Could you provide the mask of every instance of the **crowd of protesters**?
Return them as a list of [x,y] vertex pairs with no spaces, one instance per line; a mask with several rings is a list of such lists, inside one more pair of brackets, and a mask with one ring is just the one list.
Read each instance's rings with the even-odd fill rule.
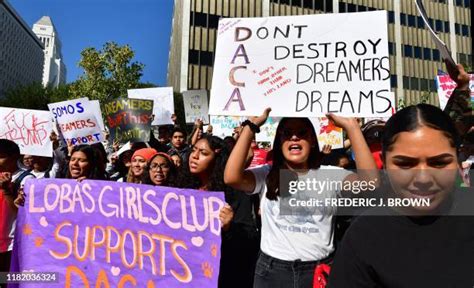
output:
[[[206,193],[221,191],[225,193],[226,204],[219,215],[222,226],[222,246],[219,287],[325,287],[326,283],[331,287],[474,287],[474,217],[448,217],[438,211],[450,211],[458,204],[450,195],[458,192],[458,187],[468,185],[470,180],[464,176],[464,185],[459,185],[456,172],[463,168],[461,164],[472,156],[473,130],[468,77],[462,66],[450,69],[450,75],[458,85],[445,110],[424,103],[407,107],[394,114],[388,121],[374,120],[361,125],[357,119],[328,114],[329,121],[344,129],[347,139],[343,149],[332,150],[330,146],[320,147],[314,128],[308,118],[284,118],[279,122],[273,144],[263,147],[254,138],[271,113],[269,108],[257,117],[251,117],[224,139],[212,135],[212,126],[204,132],[202,121],[197,120],[188,138],[186,126],[160,126],[156,138],[152,132],[150,142],[128,143],[125,147],[112,141],[90,145],[67,145],[53,134],[54,154],[51,158],[20,154],[19,147],[11,141],[0,138],[0,271],[8,271],[14,239],[15,219],[27,196],[22,188],[28,179],[53,178],[104,180],[201,190]],[[380,168],[386,169],[391,191],[400,197],[429,196],[432,201],[431,209],[403,211],[391,210],[386,217],[370,217],[363,215],[349,219],[332,214],[297,218],[280,214],[280,199],[287,193],[281,184],[281,170],[290,170],[299,180],[314,176],[312,172],[321,169],[340,169],[339,180],[355,181],[380,179]],[[324,191],[331,197],[350,195],[351,191],[334,191]],[[284,228],[297,226],[313,232],[301,232]],[[428,174],[433,169],[436,175]]]

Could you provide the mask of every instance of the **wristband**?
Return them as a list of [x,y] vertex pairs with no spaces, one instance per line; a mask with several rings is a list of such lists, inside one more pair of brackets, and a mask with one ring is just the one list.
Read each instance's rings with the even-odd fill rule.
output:
[[260,128],[255,124],[249,120],[245,120],[241,125],[242,127],[249,126],[249,128],[250,128],[252,132],[257,133],[261,132],[260,131]]

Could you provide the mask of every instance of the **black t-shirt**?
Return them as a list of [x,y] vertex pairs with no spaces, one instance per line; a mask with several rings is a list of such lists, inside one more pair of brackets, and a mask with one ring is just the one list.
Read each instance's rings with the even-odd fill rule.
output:
[[356,219],[347,232],[337,252],[331,272],[329,284],[330,288],[385,287],[389,288],[416,287],[442,288],[451,287],[474,287],[474,217],[468,216],[448,216],[426,217],[417,219],[405,216],[396,216],[393,211],[391,216],[361,216]]

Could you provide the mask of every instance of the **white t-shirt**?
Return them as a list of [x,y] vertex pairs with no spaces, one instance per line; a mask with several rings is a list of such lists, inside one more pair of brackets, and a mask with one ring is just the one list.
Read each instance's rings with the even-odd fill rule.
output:
[[[292,216],[280,215],[280,197],[276,200],[269,200],[266,196],[267,188],[265,179],[270,171],[271,166],[265,165],[248,170],[255,174],[256,184],[255,189],[252,194],[259,193],[261,198],[260,205],[262,220],[262,226],[261,249],[264,253],[280,260],[293,261],[297,260],[306,261],[314,261],[323,259],[330,255],[334,250],[333,240],[334,232],[333,216],[335,212],[325,213],[318,212]],[[351,172],[338,167],[330,166],[321,166],[321,169],[336,169],[341,170],[334,174],[331,180],[338,181],[343,181]],[[323,199],[329,197],[337,197],[339,191],[329,189],[325,189],[322,194],[315,193],[309,195]],[[323,182],[322,176],[317,173],[318,170],[311,170],[305,175],[299,175],[298,179],[314,178]]]
[[[1,191],[2,195],[0,195],[0,253],[10,251],[13,249],[13,239],[14,237],[17,212],[13,210],[5,198]],[[12,176],[12,181],[15,181],[25,170],[20,169],[15,172]],[[27,180],[34,179],[34,176],[30,175],[25,176],[20,183],[20,187],[23,187]]]

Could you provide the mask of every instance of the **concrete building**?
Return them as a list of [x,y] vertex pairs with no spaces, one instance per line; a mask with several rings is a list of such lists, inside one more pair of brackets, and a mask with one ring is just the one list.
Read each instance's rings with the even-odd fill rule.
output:
[[[435,47],[412,0],[175,0],[168,68],[168,85],[173,86],[176,92],[191,89],[210,89],[211,85],[217,26],[220,17],[256,17],[356,12],[361,11],[388,10],[389,42],[392,88],[398,98],[402,96],[407,104],[419,102],[422,95],[429,95],[429,102],[436,105],[438,101],[435,91],[434,79],[438,69],[444,69],[439,52]],[[429,1],[425,0],[424,3],[432,25],[451,50],[454,58],[457,62],[465,64],[472,63],[472,49],[471,10],[472,0],[443,0]]]
[[43,51],[43,45],[29,27],[9,3],[5,0],[0,0],[0,93],[0,97],[4,97],[7,90],[23,85],[27,85],[36,82],[41,83],[42,80],[44,56]]
[[63,59],[61,49],[62,45],[55,27],[52,22],[51,18],[48,16],[44,16],[33,25],[33,31],[44,45],[44,53],[45,57],[44,61],[43,84],[45,87],[49,85],[55,87],[56,87],[60,84],[66,84],[66,68]]

